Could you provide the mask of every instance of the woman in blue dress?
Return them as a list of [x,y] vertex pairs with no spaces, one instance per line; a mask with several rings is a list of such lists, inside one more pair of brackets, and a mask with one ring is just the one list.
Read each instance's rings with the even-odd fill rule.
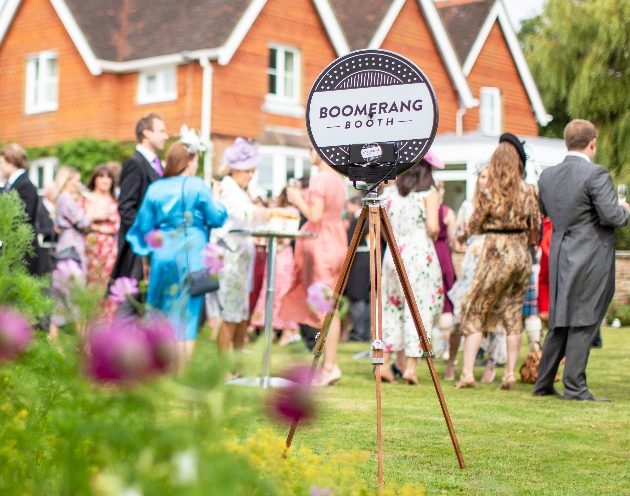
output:
[[189,132],[184,139],[173,144],[167,152],[163,178],[151,184],[147,190],[135,220],[126,237],[135,254],[144,257],[145,277],[149,271],[148,282],[147,306],[162,311],[168,318],[176,332],[178,363],[180,369],[191,356],[197,335],[199,318],[205,296],[192,296],[189,292],[188,273],[204,269],[202,261],[202,251],[208,241],[210,228],[223,226],[227,218],[227,211],[223,205],[214,201],[211,192],[202,179],[195,176],[198,166],[199,139],[192,139]]

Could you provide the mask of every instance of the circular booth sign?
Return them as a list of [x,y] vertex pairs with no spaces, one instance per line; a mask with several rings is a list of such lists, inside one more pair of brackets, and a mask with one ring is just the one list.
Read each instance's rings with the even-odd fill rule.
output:
[[308,98],[306,117],[310,140],[320,156],[339,173],[348,176],[350,166],[359,165],[395,164],[397,174],[403,173],[419,162],[430,148],[436,133],[438,121],[438,108],[436,96],[428,79],[417,65],[399,54],[384,50],[359,50],[339,58],[330,64],[319,76],[312,87]]

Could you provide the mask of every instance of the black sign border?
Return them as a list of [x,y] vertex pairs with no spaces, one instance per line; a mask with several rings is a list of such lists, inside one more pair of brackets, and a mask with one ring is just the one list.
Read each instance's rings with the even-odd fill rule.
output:
[[[314,93],[323,91],[317,89],[324,79],[328,77],[331,72],[342,63],[346,62],[354,57],[367,55],[384,56],[392,58],[402,63],[425,83],[431,96],[434,114],[434,118],[431,133],[428,139],[409,141],[409,140],[395,142],[400,150],[407,146],[419,145],[422,149],[409,161],[403,161],[401,156],[396,168],[398,175],[406,172],[421,161],[430,148],[436,135],[439,119],[439,111],[437,97],[429,79],[420,68],[414,62],[399,54],[391,51],[379,49],[364,49],[354,51],[336,59],[323,70],[312,85],[307,101],[306,112],[306,125],[309,138],[315,150],[322,159],[335,170],[344,176],[348,176],[348,169],[352,164],[339,165],[331,161],[326,154],[322,151],[324,147],[319,147],[316,142],[311,131],[310,118],[310,112],[311,104]],[[345,146],[335,147],[346,153],[350,154],[345,148],[354,143],[349,143]]]

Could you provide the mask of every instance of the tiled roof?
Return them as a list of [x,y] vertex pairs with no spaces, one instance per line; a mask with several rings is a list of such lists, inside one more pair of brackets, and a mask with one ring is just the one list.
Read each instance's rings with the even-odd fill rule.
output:
[[113,61],[125,61],[195,50],[217,48],[224,44],[252,0],[101,0],[96,8],[87,8],[85,0],[64,0],[68,6],[98,59]]
[[381,24],[391,5],[394,0],[329,0],[345,34],[351,49],[355,50],[367,48],[374,34]]
[[440,1],[435,4],[438,9],[456,52],[460,63],[464,63],[490,11],[497,0],[447,0]]

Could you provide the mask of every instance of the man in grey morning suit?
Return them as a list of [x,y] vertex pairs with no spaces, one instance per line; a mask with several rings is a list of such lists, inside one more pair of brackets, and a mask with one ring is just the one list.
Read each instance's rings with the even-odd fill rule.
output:
[[628,221],[630,206],[625,202],[618,205],[611,177],[606,168],[591,162],[595,155],[597,131],[593,124],[584,120],[573,120],[566,127],[564,133],[565,143],[569,151],[563,163],[542,172],[539,182],[539,203],[542,214],[550,217],[553,227],[549,258],[549,277],[550,295],[549,332],[544,343],[543,353],[538,368],[538,379],[534,388],[533,396],[559,395],[553,385],[560,361],[567,356],[563,376],[564,390],[563,399],[571,400],[610,401],[604,398],[595,398],[588,390],[585,371],[592,342],[614,293],[615,283],[615,228],[624,226]]

